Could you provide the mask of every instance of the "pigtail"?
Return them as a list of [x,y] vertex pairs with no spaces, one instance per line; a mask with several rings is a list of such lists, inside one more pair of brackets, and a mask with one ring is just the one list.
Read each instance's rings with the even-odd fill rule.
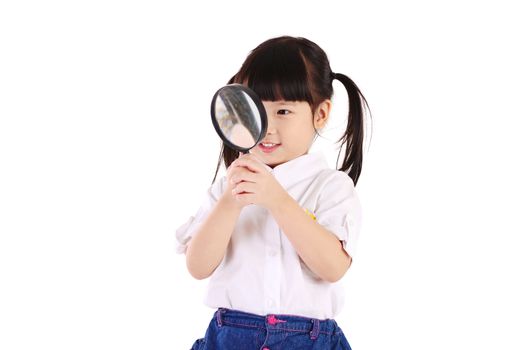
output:
[[345,146],[345,155],[341,166],[338,170],[347,173],[356,186],[362,170],[364,130],[364,105],[368,109],[370,114],[370,109],[366,100],[361,92],[354,82],[350,78],[343,74],[338,73],[334,73],[333,78],[339,80],[346,88],[349,100],[349,107],[347,127],[345,132],[337,142],[341,143],[337,160],[339,160],[343,146]]

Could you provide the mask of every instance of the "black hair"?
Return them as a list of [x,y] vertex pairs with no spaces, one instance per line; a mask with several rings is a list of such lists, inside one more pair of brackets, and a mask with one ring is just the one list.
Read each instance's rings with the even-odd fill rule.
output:
[[[350,78],[343,74],[335,73],[331,70],[326,53],[316,44],[309,40],[301,37],[282,36],[267,40],[252,50],[238,72],[229,80],[228,84],[237,83],[244,84],[253,90],[264,101],[275,101],[280,100],[308,102],[313,113],[320,103],[332,97],[333,93],[332,81],[335,79],[341,82],[347,90],[349,101],[348,119],[346,130],[337,142],[341,142],[338,159],[345,145],[345,155],[341,166],[338,170],[346,172],[356,185],[361,173],[363,154],[364,124],[363,119],[365,107],[370,111],[367,101],[357,86]],[[238,158],[238,152],[222,144],[213,183],[218,173],[222,159],[226,169]]]

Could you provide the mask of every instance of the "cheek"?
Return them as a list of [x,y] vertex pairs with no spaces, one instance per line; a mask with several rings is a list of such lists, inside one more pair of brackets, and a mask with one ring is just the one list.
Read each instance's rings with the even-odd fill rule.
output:
[[293,123],[283,133],[283,135],[289,144],[299,144],[299,146],[305,146],[302,144],[311,142],[315,132],[313,125],[309,123],[301,122]]

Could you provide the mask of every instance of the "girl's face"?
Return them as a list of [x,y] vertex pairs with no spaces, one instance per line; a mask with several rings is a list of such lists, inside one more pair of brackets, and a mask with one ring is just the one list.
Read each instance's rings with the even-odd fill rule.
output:
[[321,129],[327,121],[331,106],[330,100],[325,100],[318,106],[313,115],[309,103],[305,101],[262,101],[268,117],[268,123],[267,134],[257,146],[250,150],[250,153],[257,155],[264,163],[273,168],[275,166],[296,158],[307,153],[310,148],[316,134],[314,128]]

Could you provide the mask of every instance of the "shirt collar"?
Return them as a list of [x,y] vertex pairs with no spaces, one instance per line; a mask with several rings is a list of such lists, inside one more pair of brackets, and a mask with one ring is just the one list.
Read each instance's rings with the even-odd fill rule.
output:
[[321,151],[317,151],[317,152],[305,154],[281,164],[272,168],[265,164],[266,169],[272,173],[277,180],[284,188],[288,187],[305,179],[314,176],[322,170],[329,168],[325,156]]

